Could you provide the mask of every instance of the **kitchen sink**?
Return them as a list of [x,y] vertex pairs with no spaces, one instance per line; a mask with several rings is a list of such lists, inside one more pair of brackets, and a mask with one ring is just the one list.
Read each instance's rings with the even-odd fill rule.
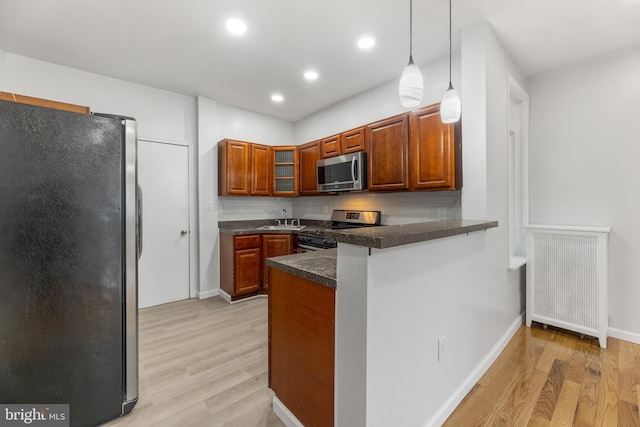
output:
[[288,225],[266,225],[258,228],[258,230],[270,230],[274,231],[277,230],[292,231],[301,230],[307,226],[303,225],[296,226]]

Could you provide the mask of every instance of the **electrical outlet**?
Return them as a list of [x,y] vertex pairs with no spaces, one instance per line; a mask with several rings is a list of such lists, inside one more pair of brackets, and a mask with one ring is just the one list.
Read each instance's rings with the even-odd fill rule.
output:
[[213,211],[213,201],[207,201],[206,206],[206,211]]
[[438,339],[438,362],[440,362],[444,360],[445,354],[445,349],[446,335],[444,335]]
[[446,208],[442,207],[439,207],[438,210],[438,219],[446,219]]

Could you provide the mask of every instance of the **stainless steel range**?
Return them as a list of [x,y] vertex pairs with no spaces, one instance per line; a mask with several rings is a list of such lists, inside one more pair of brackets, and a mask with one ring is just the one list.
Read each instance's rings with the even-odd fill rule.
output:
[[[375,226],[379,226],[381,222],[381,211],[343,210],[334,210],[331,217],[331,229],[345,229]],[[298,248],[302,251],[314,251],[333,248],[337,247],[337,242],[325,239],[325,230],[308,231],[298,233]]]

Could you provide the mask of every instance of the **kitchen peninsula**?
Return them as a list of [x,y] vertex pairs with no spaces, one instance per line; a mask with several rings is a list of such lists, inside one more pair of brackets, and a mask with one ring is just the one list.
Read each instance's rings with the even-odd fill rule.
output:
[[[270,386],[275,391],[274,410],[288,424],[352,426],[427,425],[464,379],[455,377],[455,364],[465,347],[474,343],[461,340],[460,328],[474,328],[473,312],[482,301],[482,274],[485,264],[486,233],[480,232],[499,225],[493,221],[445,220],[430,222],[328,232],[328,237],[339,241],[337,250],[270,258],[267,263],[272,275],[270,287]],[[477,271],[478,283],[468,283],[469,271]]]

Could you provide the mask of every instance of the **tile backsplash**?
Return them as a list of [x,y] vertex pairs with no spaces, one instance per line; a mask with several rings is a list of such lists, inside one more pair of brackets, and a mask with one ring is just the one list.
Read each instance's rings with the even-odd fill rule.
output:
[[461,196],[460,191],[448,191],[450,192],[372,193],[365,192],[357,193],[346,193],[335,195],[292,198],[254,197],[218,197],[218,221],[282,218],[282,209],[287,209],[287,218],[295,218],[321,220],[329,220],[333,209],[378,210],[382,211],[382,223],[388,225],[420,222],[441,219],[461,219]]
[[330,219],[331,212],[335,209],[378,210],[382,212],[382,223],[388,225],[420,222],[441,219],[461,219],[461,191],[456,191],[445,192],[377,193],[345,193],[337,195],[306,197],[301,197],[293,200],[293,216],[305,219],[311,219],[326,220]]

